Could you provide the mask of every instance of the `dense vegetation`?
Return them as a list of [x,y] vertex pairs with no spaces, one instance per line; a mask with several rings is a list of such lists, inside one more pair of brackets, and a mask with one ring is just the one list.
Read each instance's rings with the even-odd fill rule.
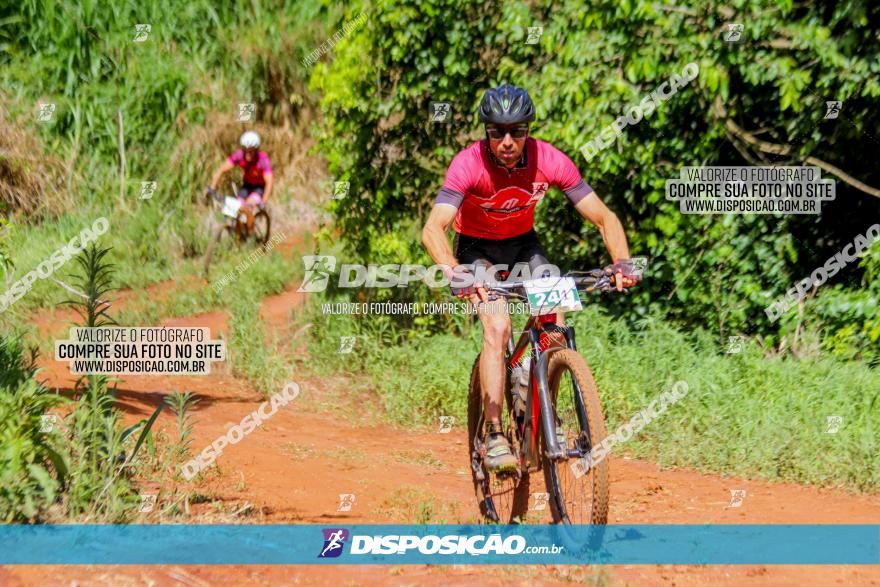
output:
[[[767,357],[755,342],[748,342],[738,354],[720,354],[713,336],[705,332],[687,333],[652,315],[632,323],[625,318],[613,318],[600,307],[608,296],[595,299],[583,312],[569,316],[578,334],[578,348],[591,366],[599,387],[609,431],[626,422],[674,381],[687,380],[691,391],[683,400],[614,452],[652,459],[664,466],[686,466],[708,471],[876,491],[880,486],[880,371],[859,364],[826,357],[793,360],[789,357]],[[312,351],[325,375],[338,374],[341,356],[355,381],[378,393],[383,413],[393,422],[403,425],[417,424],[436,429],[440,416],[453,416],[458,425],[466,424],[467,384],[474,359],[480,348],[480,326],[469,327],[463,334],[440,334],[410,340],[369,317],[322,316],[320,307],[314,307],[300,319],[321,323]],[[351,354],[338,355],[341,336],[357,336]],[[357,394],[350,400],[359,406]]]
[[[323,41],[323,17],[337,11],[314,2],[252,2],[245,7],[207,1],[133,2],[34,0],[0,8],[0,270],[6,290],[97,218],[106,216],[111,228],[100,244],[112,247],[113,285],[142,290],[117,318],[122,324],[154,324],[162,317],[230,307],[233,315],[231,338],[233,370],[252,378],[261,390],[275,385],[286,367],[267,363],[273,352],[253,353],[252,349],[270,347],[253,306],[261,297],[281,291],[297,270],[273,255],[218,294],[212,287],[172,289],[166,299],[152,300],[142,286],[171,278],[181,284],[198,276],[207,236],[209,212],[200,199],[213,167],[230,151],[245,124],[237,120],[239,102],[256,104],[256,127],[273,156],[279,181],[277,221],[283,233],[286,201],[295,189],[313,185],[320,168],[299,159],[310,119],[305,69],[297,57]],[[32,311],[69,299],[71,282],[78,291],[73,260],[48,279],[38,279],[26,295],[0,315],[0,521],[92,520],[124,521],[136,513],[136,488],[115,464],[125,455],[112,386],[105,378],[89,378],[76,390],[53,391],[45,386],[28,348],[34,344],[49,353],[52,345],[33,338]],[[216,269],[220,276],[241,261],[232,250],[223,255]],[[158,182],[152,199],[140,199],[141,181]],[[135,24],[150,23],[149,36],[137,42]],[[40,121],[41,104],[55,105],[48,120]],[[121,165],[120,134],[124,148],[124,171]],[[46,427],[46,416],[59,425]]]
[[[774,325],[763,309],[880,219],[880,173],[874,157],[880,138],[880,120],[877,116],[880,7],[866,0],[836,4],[748,1],[667,5],[649,1],[476,3],[457,0],[387,0],[349,9],[369,11],[369,25],[336,47],[334,60],[318,65],[311,79],[327,122],[320,141],[333,175],[352,184],[348,196],[332,208],[345,252],[370,264],[428,262],[417,236],[453,154],[483,134],[473,113],[485,88],[507,80],[530,89],[539,111],[533,134],[564,149],[624,223],[633,253],[649,257],[648,277],[631,298],[602,298],[608,313],[594,308],[575,318],[584,352],[596,372],[611,425],[626,420],[671,377],[690,377],[699,390],[660,427],[651,427],[631,448],[666,463],[802,481],[876,489],[880,343],[880,242]],[[479,334],[462,318],[326,317],[318,342],[322,353],[332,353],[339,336],[364,336],[349,364],[370,374],[388,415],[399,422],[411,421],[414,408],[425,424],[445,413],[464,418],[464,382],[479,345]],[[837,179],[837,198],[817,216],[684,215],[664,197],[664,182],[685,166],[823,164],[823,176]],[[562,196],[544,199],[537,212],[539,230],[551,255],[563,268],[580,269],[608,262],[596,229],[583,224]],[[690,61],[699,64],[699,77],[589,161],[578,149]],[[445,293],[412,289],[357,291],[357,296],[422,300]],[[432,124],[427,116],[430,101],[451,102],[451,124]],[[751,338],[742,355],[723,355],[730,334]],[[724,43],[725,23],[744,23],[741,43]],[[832,415],[850,424],[845,437],[823,433]],[[847,114],[825,121],[826,100],[842,100]],[[526,44],[527,28],[544,26],[538,45]],[[346,291],[334,291],[332,299],[345,299]]]
[[[836,201],[823,207],[821,216],[684,215],[664,195],[664,180],[677,177],[683,165],[799,165],[808,155],[838,167],[871,187],[880,187],[880,171],[872,154],[880,147],[880,122],[875,105],[880,93],[879,6],[866,0],[841,3],[742,0],[729,3],[701,2],[689,7],[637,1],[473,3],[461,0],[385,0],[362,8],[371,15],[368,26],[337,47],[334,61],[317,66],[311,81],[329,123],[321,142],[332,172],[351,181],[351,195],[333,210],[351,251],[374,263],[426,258],[410,227],[425,218],[453,153],[482,136],[473,112],[485,88],[506,79],[530,89],[539,110],[533,134],[560,147],[574,159],[586,179],[622,218],[634,253],[649,257],[649,277],[633,298],[613,304],[617,311],[642,316],[657,308],[683,326],[708,328],[721,341],[736,333],[764,336],[771,347],[804,323],[823,331],[826,350],[876,362],[880,337],[878,243],[859,268],[851,264],[808,303],[805,317],[792,310],[781,324],[770,324],[763,308],[880,219],[880,191],[863,192],[838,178]],[[597,232],[580,220],[563,197],[545,199],[538,209],[538,225],[552,259],[565,268],[579,269],[609,262]],[[629,126],[615,144],[587,162],[578,149],[690,61],[699,64],[699,77],[635,126]],[[432,124],[426,115],[429,101],[450,101],[454,113],[452,125]],[[724,42],[725,23],[745,23],[741,43]],[[844,112],[838,120],[824,120],[826,100],[843,100]],[[751,142],[756,139],[775,145],[791,145],[789,154],[775,154]],[[527,26],[543,25],[539,44],[525,44]]]

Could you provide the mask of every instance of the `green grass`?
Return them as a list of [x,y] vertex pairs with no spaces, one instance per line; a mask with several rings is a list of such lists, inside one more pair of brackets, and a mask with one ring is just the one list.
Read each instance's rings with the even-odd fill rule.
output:
[[[0,519],[9,522],[42,522],[62,519],[86,522],[121,522],[128,518],[136,501],[128,460],[134,456],[124,444],[125,438],[119,411],[115,404],[115,387],[111,387],[109,378],[102,375],[83,376],[77,380],[72,399],[53,393],[41,383],[33,351],[27,359],[20,339],[0,335],[0,447]],[[108,251],[91,248],[77,257],[74,264],[82,273],[73,282],[74,286],[89,293],[87,300],[75,299],[75,305],[85,314],[80,326],[98,327],[108,324],[107,307],[101,303],[113,278],[105,256]]]
[[420,486],[412,485],[404,485],[396,490],[374,509],[373,514],[394,520],[407,521],[418,524],[441,524],[456,523],[459,519],[460,515],[457,504],[438,503],[435,496],[428,490]]
[[[312,322],[315,326],[308,330],[311,363],[302,365],[318,374],[329,375],[345,372],[366,378],[378,394],[385,418],[394,423],[408,425],[437,425],[439,415],[455,415],[457,423],[465,422],[467,385],[471,367],[478,348],[474,336],[466,340],[449,335],[425,336],[409,341],[407,335],[418,331],[399,332],[387,316],[370,315],[340,316],[322,315],[320,304],[327,299],[312,296],[302,314],[296,318],[299,323]],[[356,336],[356,342],[350,353],[339,353],[343,336]]]
[[284,340],[276,340],[259,314],[262,299],[268,295],[282,292],[286,283],[293,280],[296,270],[290,262],[276,254],[261,258],[222,292],[229,301],[232,315],[229,327],[229,340],[227,344],[234,373],[245,377],[255,384],[260,391],[268,395],[276,393],[291,379],[292,369],[279,355],[283,352]]
[[[690,393],[614,452],[656,460],[661,466],[685,466],[718,473],[822,485],[836,485],[867,491],[880,489],[880,372],[861,364],[826,358],[803,360],[765,357],[756,344],[748,343],[740,354],[726,355],[711,336],[700,331],[684,333],[660,319],[645,319],[636,323],[609,317],[595,306],[587,306],[583,312],[568,317],[577,329],[579,350],[591,366],[599,388],[609,432],[626,422],[678,379],[688,382]],[[384,316],[320,316],[320,300],[314,299],[304,320],[320,321],[321,328],[310,330],[313,364],[316,371],[364,373],[384,408],[386,420],[408,426],[436,425],[439,415],[455,415],[458,426],[466,423],[466,396],[471,366],[478,351],[479,327],[468,327],[464,336],[449,334],[421,337],[411,332],[396,332]],[[351,354],[337,355],[340,335],[363,335]],[[837,434],[826,434],[828,416],[842,416],[843,424]]]

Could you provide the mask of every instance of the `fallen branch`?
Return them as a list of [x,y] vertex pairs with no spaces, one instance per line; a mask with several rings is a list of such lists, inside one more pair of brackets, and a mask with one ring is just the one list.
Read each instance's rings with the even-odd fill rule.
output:
[[796,158],[805,163],[816,166],[837,177],[844,182],[865,193],[880,198],[880,190],[867,185],[835,166],[812,156],[797,155],[792,145],[771,143],[758,138],[738,125],[731,119],[726,117],[726,112],[718,96],[712,107],[717,117],[725,121],[725,130],[761,152]]

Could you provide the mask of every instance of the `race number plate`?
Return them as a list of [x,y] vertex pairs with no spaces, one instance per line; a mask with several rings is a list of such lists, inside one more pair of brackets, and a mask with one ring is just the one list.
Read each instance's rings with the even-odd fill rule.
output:
[[549,314],[559,312],[580,311],[582,307],[575,282],[572,277],[548,277],[524,282],[524,286],[531,309],[531,315]]
[[227,216],[232,218],[236,218],[241,207],[241,202],[237,198],[231,197],[226,197],[222,213]]

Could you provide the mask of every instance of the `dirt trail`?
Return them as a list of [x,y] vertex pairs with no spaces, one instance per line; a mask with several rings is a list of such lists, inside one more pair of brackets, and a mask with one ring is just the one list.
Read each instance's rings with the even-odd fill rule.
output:
[[[241,523],[399,523],[475,521],[475,504],[466,461],[465,429],[459,427],[444,435],[436,431],[409,431],[372,423],[351,409],[335,415],[329,406],[350,406],[351,381],[342,378],[326,381],[296,377],[302,391],[299,397],[239,443],[228,448],[194,489],[212,502],[193,506],[191,523],[217,521],[216,510],[246,512]],[[381,585],[390,584],[468,585],[553,584],[573,581],[615,585],[830,585],[880,585],[880,567],[703,566],[511,567],[428,567],[144,566],[80,566],[0,567],[0,585],[263,585],[322,584]],[[880,494],[853,495],[840,491],[703,474],[688,470],[661,470],[652,463],[611,456],[612,496],[609,523],[880,523]],[[169,391],[193,391],[201,400],[194,409],[194,452],[198,452],[266,399],[245,381],[222,371],[203,377],[124,377],[119,386],[119,400],[127,424],[147,416]],[[263,302],[261,316],[279,336],[289,335],[289,316],[305,299],[292,288]],[[210,326],[212,333],[226,332],[228,316],[223,311],[164,321],[166,325]],[[67,365],[43,356],[40,365],[50,386],[69,389],[75,380],[66,370]],[[58,316],[40,323],[47,333],[66,329],[65,317]],[[175,428],[172,414],[163,413],[156,427],[171,434]],[[351,511],[339,511],[339,493],[356,495]],[[747,491],[740,507],[729,507],[732,488]]]

